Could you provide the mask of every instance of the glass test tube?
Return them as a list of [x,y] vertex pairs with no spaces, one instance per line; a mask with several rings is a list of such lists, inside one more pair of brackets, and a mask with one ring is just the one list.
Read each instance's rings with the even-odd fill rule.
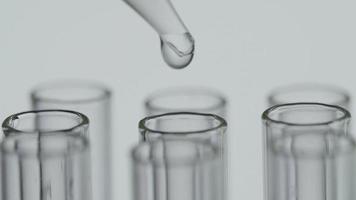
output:
[[[264,163],[265,193],[265,199],[270,200],[300,199],[301,195],[295,193],[299,188],[294,189],[298,176],[293,176],[296,172],[294,161],[290,163],[285,163],[281,164],[273,151],[272,143],[283,138],[290,138],[285,140],[290,145],[294,148],[299,144],[299,137],[303,141],[307,141],[305,138],[311,139],[307,142],[300,143],[300,145],[298,151],[308,154],[308,148],[318,148],[318,145],[324,145],[324,143],[320,144],[320,137],[330,137],[327,135],[341,135],[348,136],[350,116],[349,112],[342,107],[318,103],[292,103],[273,106],[265,111],[262,116],[264,133],[263,132],[264,142]],[[325,160],[317,158],[310,163],[309,169],[319,171],[321,164],[324,169],[324,164]],[[280,181],[289,181],[284,182],[289,189],[279,188]],[[335,176],[335,172],[330,170],[324,173],[331,173],[331,176]],[[314,177],[318,182],[322,177]],[[310,174],[310,178],[305,180],[311,181],[312,174]],[[285,169],[279,169],[282,165]],[[285,194],[288,190],[291,194]],[[309,200],[309,197],[304,199],[302,200]],[[307,135],[304,137],[301,135]],[[319,140],[313,139],[318,138]]]
[[[174,140],[183,140],[193,142],[201,142],[218,146],[220,153],[219,159],[220,161],[220,177],[218,186],[220,194],[218,195],[220,200],[225,198],[226,186],[226,162],[227,158],[226,154],[225,139],[225,132],[227,125],[224,119],[216,115],[210,114],[183,112],[178,112],[174,113],[169,113],[147,117],[143,119],[139,122],[139,127],[141,135],[142,141],[148,142]],[[182,146],[182,151],[184,151],[184,147]]]
[[312,130],[309,132],[291,135],[285,135],[272,141],[271,150],[274,159],[273,164],[276,172],[273,177],[273,186],[275,189],[275,200],[323,200],[327,199],[342,200],[351,200],[355,197],[354,193],[355,175],[354,169],[355,165],[356,150],[355,141],[350,135],[338,134],[332,132],[316,131]]
[[65,109],[77,111],[87,115],[90,121],[89,139],[91,144],[91,151],[93,190],[93,200],[111,200],[111,128],[111,93],[109,89],[99,84],[87,81],[67,80],[62,81],[56,81],[42,84],[33,90],[31,94],[33,109],[39,110],[42,109]]
[[227,101],[225,97],[217,91],[212,89],[197,87],[177,87],[175,88],[169,88],[157,91],[151,94],[146,98],[145,103],[145,111],[147,116],[154,115],[162,114],[170,112],[193,112],[215,114],[222,117],[226,119],[227,105]]
[[88,119],[82,114],[69,111],[59,110],[46,110],[44,111],[32,111],[15,114],[7,118],[3,123],[3,129],[5,136],[1,144],[0,150],[2,155],[1,166],[2,198],[8,200],[61,200],[65,199],[72,200],[91,200],[90,157],[89,146],[86,135],[88,124]]
[[133,169],[134,191],[134,200],[215,200],[219,199],[218,194],[220,194],[218,184],[220,166],[219,165],[219,148],[207,143],[193,142],[185,140],[177,140],[172,140],[158,141],[141,143],[133,149],[132,153]]
[[[206,113],[218,115],[228,121],[227,116],[228,115],[227,111],[228,103],[226,98],[223,94],[216,90],[211,88],[195,86],[185,86],[181,87],[173,87],[159,90],[152,93],[146,98],[145,103],[145,111],[147,116],[157,115],[166,113],[175,112],[189,112]],[[225,191],[223,194],[227,194],[228,175],[228,154],[226,150],[228,147],[227,137],[226,133],[223,144],[225,151],[225,162],[226,169],[223,187]],[[226,200],[226,197],[222,198]]]
[[272,91],[268,96],[268,103],[270,107],[275,105],[289,103],[306,102],[310,102],[323,103],[327,104],[340,106],[347,109],[351,109],[351,98],[349,94],[345,89],[327,85],[319,84],[303,83],[305,84],[299,84],[289,85],[277,88]]

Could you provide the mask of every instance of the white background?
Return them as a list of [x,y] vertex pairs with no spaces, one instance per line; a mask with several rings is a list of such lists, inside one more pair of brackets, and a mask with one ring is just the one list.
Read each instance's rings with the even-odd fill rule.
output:
[[262,200],[262,186],[261,127],[260,116],[266,105],[265,97],[269,90],[280,85],[303,81],[335,84],[346,88],[352,93],[356,93],[355,55],[356,51],[355,0],[300,0],[296,1],[284,0],[179,0],[173,1],[196,41],[196,55],[191,65],[182,71],[174,70],[166,66],[161,59],[158,36],[142,19],[120,0],[1,0],[0,5],[0,103],[1,118],[13,113],[29,109],[29,100],[28,95],[30,88],[40,82],[60,78],[77,78],[98,80],[110,86],[115,94],[114,103],[114,171],[113,175],[115,200],[129,200],[131,192],[128,150],[138,141],[137,121],[143,117],[142,101],[148,93],[165,86],[186,85],[199,85],[210,86],[219,89],[229,97],[230,107],[229,133],[231,160],[230,186],[231,200],[239,199]]

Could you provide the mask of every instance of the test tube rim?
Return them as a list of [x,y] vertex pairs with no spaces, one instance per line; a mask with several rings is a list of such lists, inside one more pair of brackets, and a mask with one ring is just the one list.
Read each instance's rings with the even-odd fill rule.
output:
[[[303,127],[310,126],[320,126],[327,125],[345,120],[351,119],[351,115],[349,111],[344,108],[340,106],[314,102],[295,102],[297,103],[292,103],[280,104],[272,106],[266,110],[262,113],[262,119],[267,122],[271,122],[275,124],[278,124],[290,126],[299,126]],[[333,120],[329,120],[324,122],[312,123],[293,123],[280,120],[277,120],[270,117],[269,114],[278,109],[283,107],[296,106],[303,106],[301,105],[306,105],[313,106],[311,105],[331,108],[340,111],[343,115]]]
[[[89,125],[89,120],[87,116],[79,112],[69,110],[57,109],[47,109],[43,110],[32,110],[21,112],[14,114],[11,115],[4,120],[2,124],[2,128],[5,135],[6,136],[8,136],[8,133],[14,133],[33,134],[40,134],[44,133],[45,134],[62,133],[75,131],[77,128],[84,127],[88,127]],[[21,130],[14,127],[11,124],[12,121],[19,119],[20,116],[25,115],[31,114],[46,113],[51,113],[51,112],[56,113],[54,112],[70,114],[77,117],[82,120],[77,124],[69,128],[48,131],[30,130]]]
[[[57,80],[45,82],[39,84],[32,89],[30,96],[33,103],[38,101],[54,103],[71,104],[75,104],[90,103],[100,101],[111,98],[112,94],[111,90],[108,87],[101,83],[89,80],[66,79],[61,80]],[[65,89],[70,87],[74,87],[79,90],[85,89],[96,90],[99,94],[90,98],[74,99],[62,99],[50,97],[42,94],[48,90],[61,89]]]
[[312,83],[295,83],[297,84],[292,84],[278,87],[273,90],[268,94],[268,98],[267,98],[270,105],[276,105],[288,103],[297,103],[295,102],[288,102],[280,101],[279,98],[281,95],[294,93],[300,91],[320,91],[331,94],[335,94],[340,98],[334,102],[316,102],[319,103],[325,103],[333,105],[348,105],[351,99],[349,92],[345,89],[337,86],[324,84]]
[[[199,134],[227,128],[227,123],[224,118],[221,117],[217,115],[208,113],[188,112],[169,112],[171,113],[167,113],[156,115],[154,115],[146,117],[139,121],[139,128],[141,133],[143,132],[147,132],[161,134],[167,135],[171,134],[178,135],[182,135]],[[205,117],[210,117],[219,122],[219,124],[211,128],[193,131],[164,131],[152,129],[146,126],[146,122],[150,120],[159,118],[167,116],[173,116],[175,115],[191,115]]]
[[[202,113],[211,111],[212,110],[216,110],[222,107],[226,107],[227,103],[228,103],[225,96],[217,90],[210,88],[206,87],[194,86],[182,86],[178,87],[164,88],[153,92],[148,95],[143,104],[150,110],[161,112],[170,112],[185,111],[189,111],[194,110]],[[155,101],[163,97],[172,97],[181,95],[185,95],[187,94],[192,94],[196,95],[205,96],[215,99],[217,103],[207,107],[194,109],[195,108],[178,109],[167,107],[160,105],[155,104]]]

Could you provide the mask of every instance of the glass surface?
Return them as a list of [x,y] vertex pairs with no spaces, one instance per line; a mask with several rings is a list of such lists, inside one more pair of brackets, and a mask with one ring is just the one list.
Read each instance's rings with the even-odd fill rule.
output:
[[350,200],[354,199],[355,170],[355,141],[351,136],[342,134],[337,134],[329,132],[311,130],[311,132],[293,135],[287,134],[275,139],[272,143],[271,147],[273,156],[274,175],[273,179],[274,195],[274,200],[323,200],[327,199]]
[[219,170],[221,169],[219,165],[219,149],[213,145],[205,143],[193,142],[185,140],[168,139],[147,143],[142,143],[135,147],[132,152],[134,189],[134,200],[178,200],[182,199],[187,200],[219,200]]
[[307,83],[302,84],[295,84],[277,88],[272,91],[271,92],[268,97],[268,102],[269,106],[288,103],[306,102],[310,102],[323,103],[333,105],[337,105],[350,110],[351,104],[351,99],[349,93],[345,89],[336,87],[336,86],[317,84]]
[[97,83],[87,81],[67,80],[55,81],[42,84],[33,90],[31,94],[33,109],[66,109],[80,112],[88,116],[90,123],[89,137],[91,145],[92,176],[93,184],[93,200],[111,200],[111,116],[111,93],[109,89]]
[[207,88],[201,87],[177,87],[173,88],[170,88],[159,90],[151,94],[146,98],[145,103],[145,111],[148,116],[162,114],[170,112],[194,112],[215,114],[220,116],[226,119],[227,105],[227,101],[223,94],[215,90]]
[[[185,112],[177,112],[175,113],[169,113],[147,117],[143,119],[139,122],[139,127],[141,135],[141,140],[146,142],[174,140],[180,141],[197,142],[215,145],[219,148],[220,153],[219,158],[220,166],[218,184],[219,189],[217,189],[219,199],[225,199],[226,191],[227,177],[226,173],[227,173],[226,165],[227,161],[226,136],[225,132],[227,125],[224,119],[216,115],[208,114]],[[185,149],[184,146],[178,147],[183,153]]]
[[7,118],[3,123],[3,129],[5,136],[1,143],[0,149],[2,158],[1,165],[2,199],[11,200],[61,200],[65,199],[72,200],[91,200],[90,158],[89,145],[86,135],[88,124],[88,120],[84,115],[70,111],[58,110],[45,110],[43,111],[32,111],[15,114]]
[[171,67],[175,69],[180,69],[185,67],[189,65],[193,58],[194,52],[194,40],[173,6],[170,0],[153,0],[149,1],[135,0],[123,0],[134,10],[149,24],[150,24],[159,35],[160,39],[162,56],[163,56],[165,62]]
[[[227,100],[224,95],[217,90],[211,88],[195,86],[185,86],[183,87],[174,87],[158,90],[148,95],[148,96],[145,100],[145,111],[147,116],[157,115],[174,112],[190,112],[205,113],[214,114],[224,118],[227,121],[227,111],[228,105]],[[228,163],[228,159],[225,159],[226,172],[224,176],[226,177],[224,182],[225,186],[221,186],[226,190],[222,193],[227,195],[227,179]],[[225,134],[223,140],[224,140],[223,145],[225,150],[228,149],[228,143],[227,134]],[[195,123],[194,121],[190,121],[188,126],[182,125],[182,127],[189,128],[190,124]],[[184,121],[174,121],[180,123],[185,123]],[[224,156],[227,157],[227,153],[226,150]],[[198,120],[198,124],[203,122]],[[211,125],[206,125],[202,124],[205,126],[209,126]],[[166,120],[165,124],[168,124]]]
[[23,112],[15,114],[10,116],[5,119],[2,125],[2,129],[5,137],[6,137],[12,134],[40,133],[57,133],[62,132],[66,134],[76,134],[81,135],[86,137],[88,133],[89,120],[86,116],[80,113],[74,111],[55,109],[57,110],[36,110]]
[[[274,106],[266,110],[262,115],[264,134],[264,163],[265,199],[270,200],[283,200],[288,199],[313,200],[320,199],[326,189],[318,191],[316,187],[322,187],[327,186],[324,177],[331,175],[327,178],[332,178],[337,175],[334,171],[327,171],[328,175],[313,174],[314,172],[323,173],[320,170],[325,168],[324,164],[330,159],[324,154],[328,153],[332,156],[334,152],[328,152],[328,148],[333,148],[335,143],[328,143],[329,138],[333,139],[338,142],[335,138],[343,136],[348,137],[350,115],[348,111],[341,107],[317,103],[293,103]],[[303,167],[296,169],[296,163],[301,165],[305,164],[306,170],[311,170],[310,174],[298,171],[303,169]],[[303,183],[304,191],[300,187],[299,183]],[[282,153],[275,154],[275,150],[282,151]],[[303,194],[295,194],[300,191]],[[285,160],[283,156],[289,157]],[[299,155],[301,159],[299,164]]]

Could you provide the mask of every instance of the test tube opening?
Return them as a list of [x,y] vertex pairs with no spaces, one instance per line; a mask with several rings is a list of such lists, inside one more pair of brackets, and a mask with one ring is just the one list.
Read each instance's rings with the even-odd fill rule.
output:
[[310,102],[323,103],[333,105],[337,105],[343,107],[347,109],[350,108],[350,100],[351,98],[349,94],[345,89],[341,88],[331,85],[311,83],[298,83],[300,84],[295,84],[279,87],[270,92],[268,96],[268,102],[270,106],[281,104],[289,103],[304,102]]
[[294,126],[312,126],[325,125],[338,122],[339,121],[349,120],[351,116],[349,112],[345,109],[338,106],[319,103],[301,102],[299,103],[292,103],[284,104],[273,106],[266,110],[262,115],[262,117],[265,121],[277,124],[282,124]]
[[190,112],[209,113],[216,114],[222,117],[226,116],[226,111],[227,101],[224,95],[217,91],[213,89],[201,87],[174,87],[172,88],[162,89],[150,94],[145,101],[145,108],[148,115],[153,115],[166,113],[171,112],[176,112],[183,111]]
[[79,128],[87,128],[89,123],[88,118],[84,115],[78,112],[66,110],[61,110],[58,109],[54,110],[40,110],[28,111],[19,113],[12,115],[5,119],[2,125],[3,130],[5,135],[12,133],[55,133],[72,132]]
[[141,133],[144,134],[148,132],[154,134],[156,134],[171,135],[169,134],[178,135],[196,134],[214,131],[221,129],[225,129],[227,125],[225,120],[217,115],[200,113],[186,112],[175,112],[146,117],[139,122],[139,128]]
[[31,95],[32,102],[44,102],[56,104],[80,104],[91,103],[95,102],[102,101],[111,97],[111,91],[105,86],[95,82],[90,81],[70,80],[60,80],[56,81],[52,81],[47,83],[43,83],[36,87],[32,90]]

